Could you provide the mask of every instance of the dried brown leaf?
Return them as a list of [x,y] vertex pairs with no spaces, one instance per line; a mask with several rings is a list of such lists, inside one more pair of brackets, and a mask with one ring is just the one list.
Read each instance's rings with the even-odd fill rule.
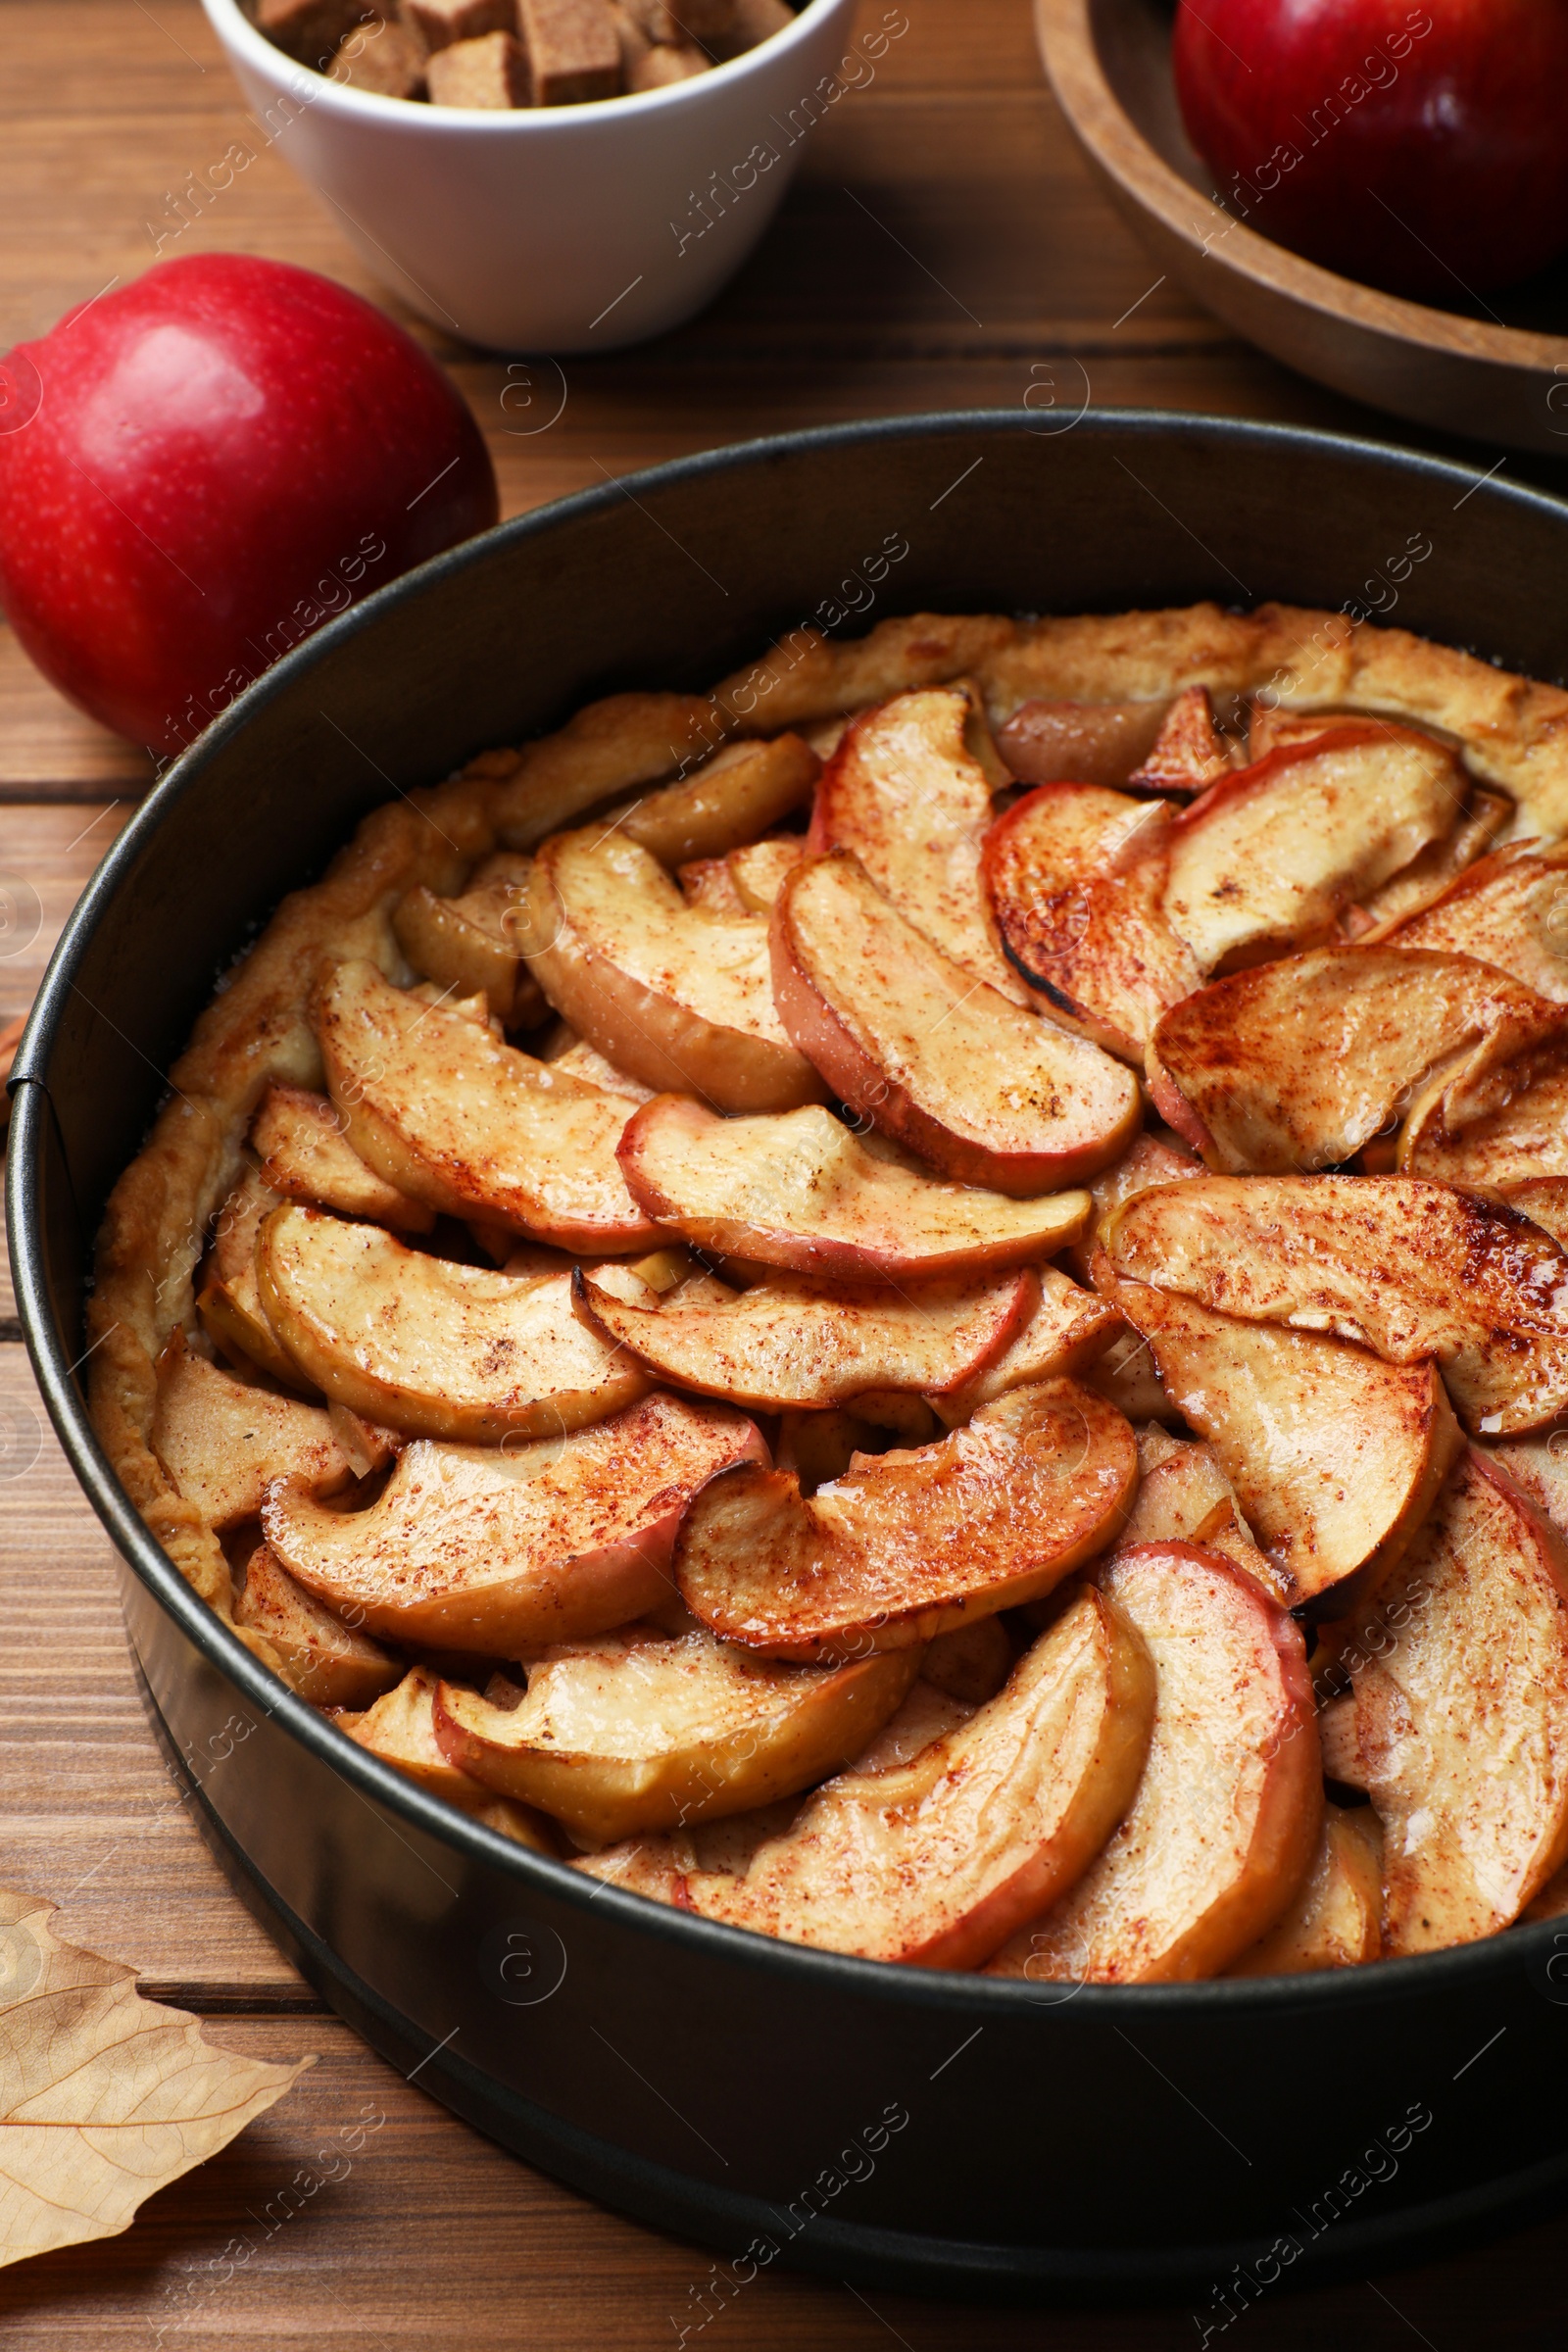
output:
[[118,2233],[127,2228],[143,2200],[221,2148],[287,2089],[312,2057],[289,2066],[260,2062],[208,2045],[194,2017],[141,1997],[129,1968],[56,1939],[49,1923],[54,1906],[43,1899],[0,1887],[0,2267],[55,2247]]

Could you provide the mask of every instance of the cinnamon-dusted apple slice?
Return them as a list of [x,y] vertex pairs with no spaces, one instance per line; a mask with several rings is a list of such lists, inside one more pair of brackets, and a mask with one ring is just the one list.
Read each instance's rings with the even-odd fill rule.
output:
[[623,1096],[635,1104],[651,1100],[655,1091],[621,1070],[583,1039],[566,1022],[559,1022],[547,1044],[541,1049],[539,1059],[567,1075],[583,1079],[612,1094]]
[[791,1043],[774,1007],[764,920],[688,904],[652,853],[617,833],[589,828],[552,838],[540,850],[518,924],[532,971],[555,1008],[609,1060],[651,1086],[701,1095],[722,1108],[743,1112],[781,1110],[823,1099],[824,1089],[814,1069]]
[[457,1012],[424,1005],[390,985],[368,961],[348,961],[329,972],[317,992],[312,1013],[332,1093],[354,1149],[386,1180],[439,1211],[498,1223],[572,1250],[626,1253],[655,1247],[662,1236],[631,1200],[613,1153],[628,1112],[626,1099],[506,1046]]
[[1227,972],[1319,943],[1335,932],[1341,912],[1454,830],[1467,788],[1453,755],[1429,737],[1380,723],[1339,727],[1305,742],[1278,747],[1260,761],[1222,780],[1178,818],[1172,830],[1163,906],[1166,919],[1205,972]]
[[1103,1396],[1134,1424],[1181,1426],[1182,1416],[1160,1382],[1152,1349],[1143,1335],[1123,1326],[1102,1354],[1082,1375],[1086,1382]]
[[[1432,1090],[1412,1109],[1399,1138],[1399,1172],[1509,1199],[1528,1214],[1532,1213],[1524,1189],[1568,1179],[1568,1034],[1556,1064],[1534,1069],[1527,1063],[1520,1074],[1526,1081],[1498,1109],[1448,1132],[1442,1101]],[[1535,1197],[1544,1202],[1550,1197],[1538,1193]]]
[[554,1856],[559,1849],[545,1819],[530,1809],[500,1796],[450,1762],[436,1741],[433,1706],[439,1679],[427,1666],[416,1666],[365,1712],[339,1717],[337,1726],[361,1745],[408,1775],[430,1793],[445,1799],[472,1818],[533,1849]]
[[287,1206],[269,1218],[259,1241],[258,1273],[268,1318],[295,1361],[321,1392],[368,1418],[414,1435],[480,1444],[556,1434],[608,1418],[645,1394],[653,1382],[638,1363],[589,1329],[573,1311],[571,1272],[516,1277],[414,1251],[377,1228],[347,1223],[307,1207]]
[[808,838],[811,851],[843,848],[854,853],[876,888],[934,945],[968,973],[1022,1005],[1027,996],[993,939],[980,873],[980,843],[992,816],[992,780],[970,744],[971,730],[984,724],[969,694],[960,687],[933,687],[903,694],[854,719],[819,780]]
[[1515,815],[1515,803],[1503,793],[1472,785],[1464,810],[1450,835],[1433,844],[1410,863],[1346,912],[1345,923],[1348,934],[1364,944],[1379,944],[1423,910],[1437,904],[1454,881],[1491,849]]
[[894,1157],[878,1155],[828,1111],[812,1105],[776,1117],[721,1119],[684,1096],[659,1096],[632,1115],[618,1150],[629,1190],[650,1215],[701,1249],[808,1273],[868,1283],[971,1276],[997,1267],[1040,1260],[1054,1253],[1083,1230],[1091,1207],[1088,1193],[1073,1190],[1027,1201],[924,1176]]
[[1165,699],[1113,703],[1094,703],[1034,698],[1021,704],[996,731],[997,748],[1015,778],[1032,786],[1065,782],[1119,789],[1152,752],[1171,706]]
[[758,1659],[700,1631],[669,1640],[638,1626],[592,1642],[552,1648],[528,1667],[526,1697],[510,1711],[450,1684],[441,1685],[435,1703],[436,1738],[450,1760],[499,1793],[546,1812],[585,1838],[604,1841],[762,1805],[813,1784],[859,1752],[901,1702],[920,1663],[918,1650],[875,1654],[836,1668],[783,1665]]
[[1222,1972],[1279,1920],[1298,1891],[1318,1842],[1323,1801],[1311,1690],[1299,1628],[1237,1566],[1218,1552],[1176,1542],[1123,1550],[1093,1580],[1110,1605],[1140,1634],[1155,1664],[1155,1712],[1148,1758],[1130,1810],[1069,1894],[1004,1945],[989,1973],[1039,1981],[1144,1984],[1194,1980]]
[[1137,1480],[1137,1445],[1123,1417],[1093,1392],[1072,1381],[1056,1379],[1014,1392],[980,1409],[968,1425],[918,1450],[856,1457],[848,1473],[806,1499],[794,1475],[748,1464],[715,1479],[693,1502],[680,1527],[674,1564],[683,1601],[717,1635],[774,1656],[806,1659],[855,1655],[920,1642],[971,1619],[1041,1596],[1113,1541],[1125,1521]]
[[711,858],[693,861],[679,868],[676,879],[687,907],[697,907],[714,915],[731,918],[745,916],[753,911],[742,899],[734,883],[728,860],[724,858]]
[[969,1419],[978,1406],[1036,1381],[1065,1375],[1090,1375],[1125,1330],[1119,1315],[1054,1266],[1043,1265],[1038,1269],[1039,1295],[1031,1313],[1005,1348],[974,1378],[956,1389],[926,1395],[935,1411],[950,1425]]
[[1402,1112],[1441,1119],[1450,1132],[1484,1114],[1561,1053],[1568,1015],[1510,977],[1473,959],[1371,947],[1319,949],[1217,981],[1162,1015],[1150,1042],[1148,1066],[1152,1095],[1163,1117],[1219,1170],[1282,1173],[1343,1163],[1396,1124]]
[[1568,1174],[1511,1181],[1495,1188],[1502,1202],[1538,1225],[1568,1252]]
[[770,739],[740,742],[726,746],[680,781],[647,793],[612,819],[616,833],[647,850],[670,870],[697,859],[719,857],[755,839],[808,801],[821,765],[817,757],[798,734],[785,733]]
[[1568,1855],[1568,1544],[1492,1463],[1471,1448],[1456,1468],[1417,1544],[1348,1630],[1357,1746],[1366,1786],[1385,1832],[1384,1949],[1393,1957],[1474,1940],[1509,1926]]
[[1083,1279],[1089,1280],[1091,1263],[1101,1234],[1117,1207],[1140,1192],[1204,1174],[1203,1162],[1168,1133],[1146,1130],[1135,1137],[1126,1152],[1092,1181],[1089,1188],[1095,1205],[1093,1222],[1087,1234],[1065,1254]]
[[1464,1441],[1433,1362],[1397,1366],[1344,1339],[1218,1314],[1187,1297],[1117,1276],[1103,1257],[1097,1264],[1097,1288],[1150,1341],[1162,1384],[1187,1423],[1208,1442],[1247,1520],[1270,1557],[1285,1604],[1342,1616],[1360,1588],[1371,1586],[1401,1557],[1431,1506]]
[[365,1710],[405,1677],[407,1663],[339,1619],[288,1576],[267,1545],[259,1544],[248,1559],[242,1592],[234,1606],[234,1624],[264,1637],[275,1651],[291,1688],[315,1705]]
[[259,1158],[263,1180],[277,1195],[403,1232],[428,1233],[435,1222],[435,1211],[405,1195],[374,1172],[347,1143],[342,1115],[328,1097],[298,1087],[274,1082],[267,1091],[252,1126],[249,1140]]
[[1035,1275],[1022,1268],[978,1288],[924,1286],[917,1291],[826,1289],[786,1277],[770,1279],[724,1302],[626,1303],[582,1271],[573,1280],[579,1310],[610,1363],[647,1367],[658,1379],[758,1410],[839,1406],[870,1390],[950,1391],[976,1377],[1001,1354],[1028,1318],[1038,1295]]
[[355,1475],[324,1409],[241,1381],[190,1350],[177,1330],[159,1358],[156,1401],[150,1437],[151,1448],[177,1491],[215,1530],[223,1531],[259,1514],[268,1483],[284,1476],[318,1494],[333,1494]]
[[1105,1237],[1105,1251],[1120,1276],[1181,1295],[1223,1314],[1353,1340],[1396,1366],[1436,1358],[1457,1412],[1473,1434],[1508,1436],[1548,1424],[1568,1410],[1568,1256],[1544,1231],[1508,1208],[1434,1184],[1396,1177],[1247,1179],[1211,1176],[1140,1195],[1116,1212]]
[[1383,1839],[1376,1814],[1369,1805],[1348,1810],[1326,1803],[1323,1829],[1316,1857],[1284,1918],[1224,1972],[1233,1977],[1298,1975],[1367,1963],[1382,1955],[1381,1930]]
[[800,836],[784,835],[760,840],[731,852],[726,861],[738,896],[750,912],[769,915],[781,888],[805,853],[805,842]]
[[1053,1016],[1125,1060],[1141,1065],[1149,1037],[1160,1013],[1201,985],[1202,972],[1191,951],[1164,920],[1163,904],[1170,820],[1169,804],[1142,800],[1080,783],[1043,785],[995,823],[983,844],[984,880],[1004,952]]
[[256,1244],[263,1222],[282,1201],[256,1170],[248,1167],[217,1215],[196,1306],[203,1325],[224,1354],[246,1371],[259,1369],[294,1392],[310,1391],[310,1384],[272,1332],[260,1299],[255,1263]]
[[1481,1443],[1477,1449],[1497,1466],[1525,1495],[1562,1533],[1568,1537],[1568,1426],[1526,1437]]
[[1259,1551],[1242,1518],[1235,1493],[1208,1444],[1175,1441],[1155,1423],[1152,1433],[1164,1442],[1158,1460],[1149,1461],[1148,1431],[1140,1436],[1140,1459],[1144,1472],[1133,1510],[1121,1540],[1122,1548],[1186,1541],[1224,1553],[1288,1607],[1291,1598],[1286,1580],[1272,1561]]
[[1142,1642],[1098,1593],[1079,1593],[1014,1668],[1003,1690],[959,1726],[922,1743],[906,1762],[873,1756],[819,1789],[786,1832],[760,1844],[743,1873],[693,1872],[684,1876],[681,1898],[703,1916],[819,1947],[935,1968],[972,1968],[985,1960],[1016,1926],[1069,1887],[1103,1843],[1132,1798],[1146,1753],[1153,1705],[1153,1677]]
[[1391,946],[1478,958],[1509,973],[1543,997],[1568,1004],[1568,843],[1545,847],[1533,841],[1508,847],[1471,864],[1433,905],[1386,935]]
[[1127,777],[1127,789],[1160,794],[1200,793],[1231,772],[1233,764],[1226,743],[1216,728],[1211,696],[1203,685],[1185,688],[1171,705],[1148,753]]
[[490,1009],[506,1027],[528,1028],[545,1017],[547,1007],[542,993],[525,968],[510,926],[513,909],[519,904],[531,869],[531,859],[521,854],[502,851],[480,861],[460,895],[444,899],[420,884],[408,891],[392,912],[393,931],[415,970],[458,997],[469,998],[483,991]]
[[766,1463],[766,1448],[751,1421],[724,1406],[655,1394],[605,1422],[553,1439],[519,1442],[495,1450],[416,1441],[404,1452],[380,1499],[365,1512],[329,1511],[287,1481],[271,1487],[263,1509],[263,1533],[289,1573],[339,1612],[361,1611],[356,1621],[387,1641],[512,1658],[548,1642],[585,1638],[644,1616],[670,1596],[669,1555],[680,1511],[707,1481],[731,1463]]
[[774,998],[785,1028],[823,1075],[835,1096],[954,1179],[1024,1198],[1081,1181],[1118,1156],[1137,1130],[1142,1102],[1133,1075],[1095,1047],[1022,1010],[932,945],[873,885],[854,855],[840,851],[799,864],[779,894],[770,926]]

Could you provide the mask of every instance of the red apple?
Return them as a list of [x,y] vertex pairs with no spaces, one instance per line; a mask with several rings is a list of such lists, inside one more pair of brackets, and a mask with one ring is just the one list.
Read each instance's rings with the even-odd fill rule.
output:
[[0,601],[32,660],[66,695],[112,727],[162,752],[180,749],[267,666],[333,612],[498,517],[497,488],[488,451],[468,409],[440,368],[390,318],[339,285],[298,268],[239,255],[210,254],[172,261],[69,314],[43,338],[0,360]]
[[1568,0],[1180,0],[1173,53],[1177,92],[1190,138],[1217,178],[1223,200],[1264,235],[1345,274],[1393,291],[1452,305],[1535,273],[1568,243]]

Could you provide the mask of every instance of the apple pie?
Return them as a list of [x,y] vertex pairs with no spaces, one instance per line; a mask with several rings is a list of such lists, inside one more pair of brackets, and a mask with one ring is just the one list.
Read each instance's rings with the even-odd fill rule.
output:
[[87,1331],[95,1424],[127,1491],[176,1566],[242,1642],[346,1735],[485,1827],[631,1892],[802,1945],[1046,1983],[1145,1983],[1317,1971],[1457,1944],[1568,1907],[1568,694],[1409,635],[1315,612],[1200,608],[1106,617],[909,616],[844,643],[801,631],[707,694],[626,693],[371,813],[320,881],[286,900],[198,1023],[150,1138],[109,1201]]

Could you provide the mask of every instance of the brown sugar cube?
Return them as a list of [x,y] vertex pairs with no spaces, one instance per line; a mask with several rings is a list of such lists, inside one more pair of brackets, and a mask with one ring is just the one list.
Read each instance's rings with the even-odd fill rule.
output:
[[402,19],[429,52],[434,53],[446,47],[496,32],[516,33],[516,0],[402,0]]
[[704,51],[693,44],[652,46],[628,78],[628,89],[639,93],[671,85],[710,70],[711,61]]
[[301,64],[322,68],[357,25],[375,19],[379,12],[365,0],[259,0],[254,19],[259,31]]
[[732,23],[727,32],[710,39],[708,44],[721,63],[744,53],[795,23],[795,13],[785,0],[735,0]]
[[634,87],[633,77],[647,56],[651,45],[650,37],[631,10],[620,4],[620,0],[606,0],[619,47],[622,83],[625,89]]
[[422,99],[426,87],[426,58],[422,42],[402,24],[381,22],[378,26],[363,27],[347,35],[327,69],[331,78],[360,90],[406,100]]
[[474,39],[456,42],[433,53],[427,64],[427,83],[431,103],[438,106],[506,110],[529,106],[529,78],[524,54],[513,34],[499,30]]
[[614,23],[606,0],[517,0],[518,32],[528,61],[533,105],[550,106],[579,103],[619,95],[621,87],[621,52]]
[[738,0],[626,0],[632,14],[653,42],[663,45],[714,47],[727,41],[737,17]]

